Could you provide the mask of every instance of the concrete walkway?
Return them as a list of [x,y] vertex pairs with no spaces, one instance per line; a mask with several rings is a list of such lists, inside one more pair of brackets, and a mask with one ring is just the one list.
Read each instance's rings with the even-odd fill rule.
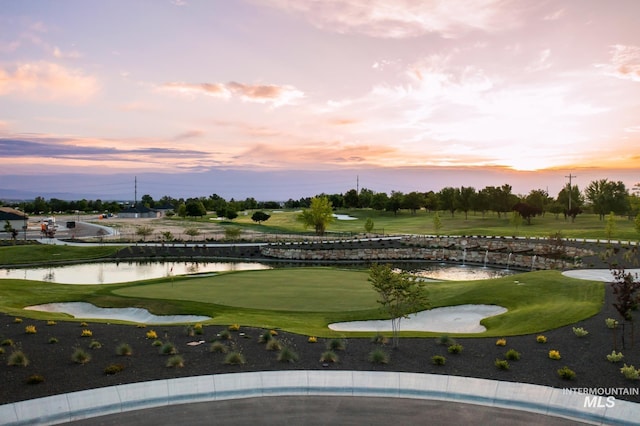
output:
[[[535,413],[534,423],[545,424],[552,420],[568,419],[567,424],[581,423],[607,425],[640,425],[640,404],[619,400],[610,400],[544,386],[464,377],[413,373],[352,371],[296,370],[212,375],[171,379],[129,384],[58,395],[0,406],[0,418],[4,425],[49,425],[89,419],[91,424],[100,424],[99,416],[118,415],[116,422],[107,424],[125,424],[123,418],[136,418],[136,424],[169,424],[182,423],[181,415],[157,416],[155,407],[167,407],[173,414],[189,412],[191,404],[209,403],[209,424],[215,423],[216,403],[223,401],[256,398],[254,414],[245,417],[259,424],[262,418],[271,416],[271,410],[259,410],[261,398],[292,396],[299,397],[326,397],[346,401],[353,397],[363,398],[376,397],[389,415],[382,418],[385,425],[392,421],[394,413],[409,400],[443,401],[459,404],[478,405],[493,409],[510,419],[512,424],[532,424],[528,413]],[[454,421],[458,408],[445,417]],[[272,401],[277,406],[283,402],[279,397]],[[143,415],[131,413],[138,410],[144,410]],[[426,421],[431,412],[423,412]],[[442,408],[431,405],[436,412]],[[358,410],[365,418],[368,413]],[[466,406],[466,412],[475,408]],[[121,413],[130,413],[121,418]]]

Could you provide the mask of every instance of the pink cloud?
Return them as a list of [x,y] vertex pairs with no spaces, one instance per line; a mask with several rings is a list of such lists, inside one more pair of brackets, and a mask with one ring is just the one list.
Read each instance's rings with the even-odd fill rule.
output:
[[611,68],[610,70],[613,75],[619,78],[640,82],[640,47],[636,46],[618,45],[614,45],[612,51]]
[[50,62],[37,62],[33,63],[23,63],[12,69],[0,69],[0,96],[16,95],[38,101],[68,101],[74,103],[83,103],[95,96],[100,90],[99,83],[95,77],[85,75],[81,70],[67,68]]
[[245,84],[232,81],[226,84],[220,83],[203,83],[197,84],[178,82],[165,83],[159,89],[189,95],[204,95],[227,99],[235,95],[244,101],[267,104],[278,106],[295,103],[295,101],[304,97],[304,93],[292,86],[288,85],[257,85]]
[[341,33],[358,33],[374,37],[389,38],[403,38],[419,36],[430,33],[438,33],[445,37],[454,38],[471,30],[490,32],[507,30],[520,24],[520,12],[511,0],[442,0],[424,1],[402,0],[372,0],[365,2],[357,0],[308,0],[303,2],[295,0],[271,0],[267,2],[274,7],[303,16],[315,26],[321,29]]

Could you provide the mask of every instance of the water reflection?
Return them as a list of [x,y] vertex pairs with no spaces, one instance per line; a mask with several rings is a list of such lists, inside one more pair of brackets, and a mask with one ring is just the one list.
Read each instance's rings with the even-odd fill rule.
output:
[[[129,262],[91,263],[18,269],[0,269],[0,279],[5,278],[32,280],[64,284],[110,284],[174,276],[233,271],[258,270],[270,269],[274,267],[304,267],[310,264],[298,263],[279,263],[269,264],[258,262],[233,262]],[[422,262],[418,263],[394,263],[393,266],[425,279],[462,281],[498,278],[513,273],[513,271],[481,267],[439,264]],[[349,265],[341,264],[341,267],[349,267],[357,269],[366,269],[368,264],[355,264]]]
[[0,278],[9,278],[41,281],[64,284],[109,284],[199,273],[209,273],[233,271],[270,269],[271,266],[257,262],[119,262],[117,263],[93,263],[66,265],[62,266],[18,269],[0,269]]
[[402,268],[413,275],[423,278],[435,280],[460,281],[466,281],[490,279],[499,278],[504,276],[513,274],[513,271],[502,269],[496,269],[484,267],[460,266],[456,265],[432,264],[426,267],[414,265]]

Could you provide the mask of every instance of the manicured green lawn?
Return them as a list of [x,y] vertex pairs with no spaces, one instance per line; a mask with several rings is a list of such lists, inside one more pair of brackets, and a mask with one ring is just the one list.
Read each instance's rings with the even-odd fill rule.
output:
[[[85,301],[99,306],[120,307],[131,306],[144,307],[156,314],[196,314],[212,316],[211,323],[277,328],[303,334],[323,336],[342,335],[370,335],[374,333],[340,333],[329,331],[327,324],[334,322],[385,318],[376,302],[377,296],[368,283],[366,272],[331,268],[291,268],[283,269],[230,273],[198,278],[183,277],[113,285],[75,286],[15,280],[0,280],[0,310],[12,314],[48,319],[60,319],[65,315],[20,311],[23,306],[50,302],[69,301]],[[484,320],[487,332],[468,336],[505,336],[540,332],[574,323],[597,313],[602,306],[604,295],[604,284],[567,278],[556,271],[538,271],[485,281],[428,283],[427,287],[432,307],[476,303],[501,305],[508,309],[507,313]],[[440,333],[402,332],[403,336],[432,336]]]
[[[560,231],[564,237],[599,239],[606,240],[605,221],[601,221],[596,214],[580,214],[574,222],[548,213],[543,217],[533,217],[531,225],[522,224],[516,228],[510,221],[510,215],[503,215],[499,219],[496,213],[489,212],[483,217],[481,213],[469,212],[468,217],[458,211],[453,217],[447,212],[438,212],[442,223],[441,235],[465,235],[530,236],[547,237]],[[328,233],[364,233],[364,223],[369,216],[374,222],[374,233],[383,234],[434,234],[433,219],[434,213],[419,210],[415,215],[403,209],[396,215],[390,212],[360,209],[339,210],[338,213],[347,214],[359,220],[335,220],[327,228]],[[305,231],[296,220],[297,212],[289,211],[274,213],[267,211],[272,217],[261,225],[251,222],[251,214],[246,216],[242,215],[229,224],[273,233],[298,232]],[[616,217],[616,226],[611,238],[618,240],[629,240],[636,241],[640,239],[640,234],[634,229],[634,221],[624,217]]]
[[83,247],[70,246],[31,244],[29,245],[21,245],[0,247],[0,265],[12,265],[27,264],[39,262],[46,262],[77,261],[98,259],[113,254],[123,247],[119,246]]

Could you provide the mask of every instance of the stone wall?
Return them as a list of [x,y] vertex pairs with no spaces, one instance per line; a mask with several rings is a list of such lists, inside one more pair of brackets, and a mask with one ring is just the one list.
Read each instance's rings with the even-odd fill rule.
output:
[[561,250],[551,244],[547,240],[529,239],[456,237],[407,237],[402,240],[403,244],[399,247],[377,247],[374,241],[360,241],[361,247],[354,248],[352,243],[349,248],[342,248],[340,243],[331,244],[327,243],[289,244],[271,245],[260,247],[263,256],[281,259],[319,262],[328,261],[407,261],[412,260],[441,261],[488,266],[510,267],[522,269],[569,269],[581,266],[581,257],[594,254],[590,251],[571,246],[563,246]]

